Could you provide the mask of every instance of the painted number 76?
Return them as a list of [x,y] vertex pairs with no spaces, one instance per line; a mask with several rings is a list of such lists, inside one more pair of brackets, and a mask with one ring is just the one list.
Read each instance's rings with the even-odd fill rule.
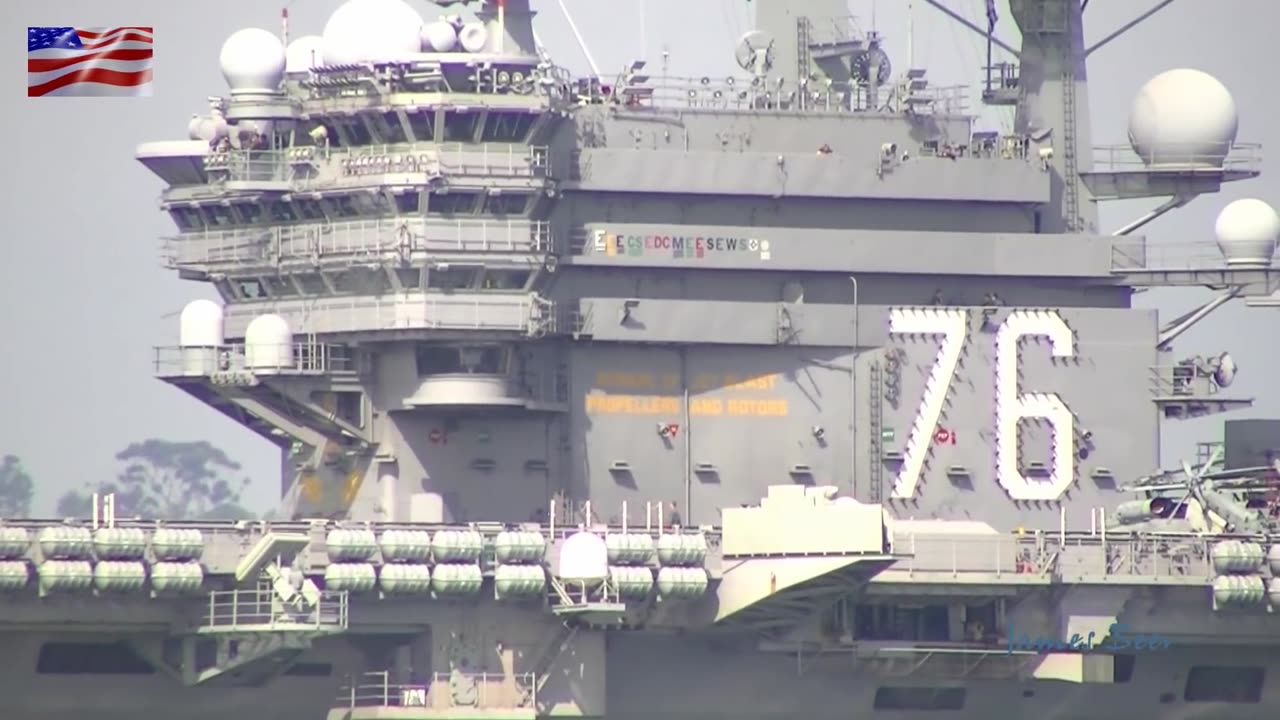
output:
[[[1020,310],[1011,312],[1001,324],[996,334],[994,377],[995,472],[997,480],[1012,499],[1024,501],[1057,501],[1075,480],[1074,415],[1058,395],[1046,393],[1019,393],[1018,378],[1021,340],[1026,337],[1047,337],[1053,358],[1074,356],[1074,334],[1057,312],[1050,310]],[[890,310],[890,334],[938,337],[941,346],[927,379],[918,410],[908,438],[891,496],[900,499],[913,497],[968,340],[970,311],[958,308],[896,308]],[[1052,469],[1046,479],[1029,478],[1020,471],[1018,445],[1019,425],[1024,420],[1046,421],[1052,429]]]

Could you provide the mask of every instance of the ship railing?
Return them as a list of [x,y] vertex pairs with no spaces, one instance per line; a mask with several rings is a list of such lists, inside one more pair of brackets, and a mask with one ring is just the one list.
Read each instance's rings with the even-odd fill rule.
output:
[[238,182],[291,182],[312,177],[316,168],[326,162],[341,167],[346,174],[384,174],[399,173],[443,176],[452,175],[491,177],[539,177],[550,167],[550,151],[548,147],[514,143],[477,143],[447,142],[362,145],[350,148],[327,149],[305,146],[273,150],[227,150],[208,154],[204,161],[206,171],[223,173],[226,180]]
[[890,569],[909,573],[943,574],[954,577],[985,575],[1054,579],[1063,576],[1079,577],[1144,576],[1191,578],[1209,578],[1209,544],[1224,538],[1217,536],[1209,537],[1190,533],[1144,534],[1120,533],[1041,532],[1022,535],[997,535],[964,537],[903,533],[893,534],[893,550],[909,555]]
[[1191,364],[1152,365],[1149,369],[1149,385],[1152,398],[1171,398],[1184,397],[1189,399],[1210,397],[1217,394],[1222,388],[1215,382],[1211,382],[1211,372],[1207,374]]
[[550,166],[550,151],[547,146],[512,143],[476,143],[447,142],[441,143],[386,144],[365,145],[330,151],[328,155],[347,174],[419,173],[430,176],[535,177],[542,176]]
[[437,292],[409,291],[401,293],[361,298],[342,297],[290,298],[267,302],[248,302],[229,305],[226,310],[226,320],[247,323],[259,314],[270,312],[280,315],[288,321],[295,332],[320,334],[371,331],[417,330],[421,329],[516,332],[534,335],[545,328],[544,317],[549,310],[533,294],[522,291],[501,292],[495,291],[448,294]]
[[1111,254],[1111,270],[1116,273],[1135,272],[1187,272],[1209,270],[1224,270],[1228,268],[1227,260],[1214,242],[1163,243],[1155,244],[1147,242],[1145,237],[1127,240],[1113,240]]
[[517,673],[510,676],[498,673],[433,673],[425,680],[415,681],[410,672],[403,683],[390,671],[364,673],[352,678],[349,684],[341,689],[337,698],[339,705],[351,708],[421,708],[425,710],[533,710],[537,707],[537,682],[533,673]]
[[1144,155],[1140,154],[1129,145],[1105,145],[1092,148],[1092,172],[1105,173],[1157,172],[1165,174],[1191,174],[1220,175],[1226,173],[1255,174],[1261,172],[1262,146],[1256,143],[1231,143],[1224,145],[1216,151],[1207,151],[1203,144],[1189,145],[1165,144]]
[[322,590],[313,606],[301,602],[285,602],[271,589],[238,589],[210,592],[203,613],[201,628],[208,632],[295,632],[300,630],[325,631],[329,632],[345,630],[349,624],[348,593]]
[[355,373],[357,369],[355,356],[347,345],[305,341],[279,346],[255,346],[253,353],[262,357],[251,357],[246,344],[242,342],[198,347],[165,346],[155,347],[154,365],[156,376],[163,377],[193,376],[214,377],[226,375],[251,374],[262,368],[262,362],[268,359],[271,375],[338,375]]
[[[914,91],[901,84],[890,83],[880,88],[874,99],[866,86],[855,83],[809,83],[802,87],[793,84],[780,87],[752,77],[729,76],[724,78],[663,76],[647,79],[644,83],[621,84],[608,95],[579,97],[579,104],[611,104],[639,111],[654,108],[750,111],[838,113],[861,112],[877,109],[893,96],[902,101],[909,97],[916,113],[928,108],[932,114],[962,115],[968,108],[968,86],[932,86]],[[729,149],[737,149],[732,140]]]
[[551,231],[547,221],[472,218],[456,219],[416,217],[300,224],[271,227],[252,227],[230,230],[196,230],[164,238],[163,251],[168,267],[230,263],[255,264],[294,261],[314,262],[323,258],[360,256],[379,257],[387,254],[420,251],[439,253],[511,253],[545,254],[553,249]]

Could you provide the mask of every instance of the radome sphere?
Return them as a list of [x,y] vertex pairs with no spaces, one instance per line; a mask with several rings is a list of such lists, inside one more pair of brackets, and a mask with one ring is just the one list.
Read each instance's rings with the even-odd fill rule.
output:
[[201,347],[216,347],[224,344],[223,325],[224,315],[222,307],[216,302],[206,299],[197,299],[187,304],[182,310],[179,320],[179,346],[184,348]]
[[285,50],[279,38],[267,30],[256,28],[246,28],[233,33],[223,44],[220,54],[221,70],[232,93],[273,93],[278,90],[285,70]]
[[568,537],[561,546],[559,561],[558,577],[566,581],[588,584],[598,584],[608,576],[608,552],[606,542],[598,535],[585,531],[579,531]]
[[1182,68],[1167,71],[1154,77],[1141,88],[1133,101],[1129,123],[1130,145],[1148,166],[1177,166],[1220,167],[1236,138],[1238,127],[1237,109],[1230,92],[1213,76],[1198,70]]
[[1227,205],[1219,214],[1215,224],[1215,231],[1219,248],[1229,266],[1251,265],[1256,266],[1271,266],[1280,236],[1280,216],[1267,202],[1251,198],[1237,200]]
[[254,318],[245,329],[245,363],[250,370],[280,369],[293,365],[293,344],[292,332],[286,320],[278,315],[272,314],[265,314]]
[[458,47],[458,34],[453,25],[445,21],[438,21],[423,25],[421,32],[421,48],[423,52],[434,52],[443,53],[452,52]]
[[464,50],[471,53],[478,53],[484,50],[488,42],[488,32],[484,24],[479,22],[471,22],[464,25],[458,33],[460,42]]
[[423,18],[403,0],[349,0],[332,14],[324,27],[322,49],[324,64],[331,65],[370,62],[386,62],[403,59],[421,52]]
[[318,35],[308,35],[300,37],[289,43],[286,49],[286,73],[304,73],[315,67],[323,66],[322,37]]

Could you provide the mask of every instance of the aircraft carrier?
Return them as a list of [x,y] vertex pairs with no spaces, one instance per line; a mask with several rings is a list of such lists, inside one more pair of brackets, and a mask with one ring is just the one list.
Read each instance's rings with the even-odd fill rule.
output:
[[[1179,352],[1175,338],[1226,301],[1273,303],[1277,214],[1261,199],[1226,203],[1203,245],[1154,243],[1139,232],[1151,219],[1259,173],[1258,147],[1237,143],[1238,116],[1228,89],[1198,70],[1170,67],[1135,97],[1126,148],[1090,145],[1085,0],[1017,0],[988,6],[1020,28],[1018,47],[960,16],[953,18],[1018,60],[985,67],[981,98],[937,85],[835,0],[755,0],[755,28],[734,45],[738,76],[679,78],[641,63],[575,78],[540,46],[528,0],[410,6],[401,0],[350,0],[313,36],[253,28],[232,34],[220,54],[228,91],[190,121],[188,140],[144,143],[136,158],[166,184],[161,203],[177,225],[164,258],[183,278],[212,284],[222,301],[195,300],[181,313],[179,347],[158,349],[157,375],[280,447],[285,520],[227,523],[117,517],[113,498],[96,498],[92,518],[5,521],[0,527],[2,715],[20,720],[491,718],[1169,718],[1249,720],[1280,716],[1280,541],[1275,541],[1277,423],[1233,420],[1193,466],[1159,473],[1159,425],[1249,406],[1229,390],[1239,368],[1225,351]],[[1213,287],[1217,299],[1167,323],[1131,300],[1150,287]],[[1152,211],[1112,233],[1098,227],[1098,202],[1148,197]],[[978,104],[1013,109],[1009,133],[976,130]]]

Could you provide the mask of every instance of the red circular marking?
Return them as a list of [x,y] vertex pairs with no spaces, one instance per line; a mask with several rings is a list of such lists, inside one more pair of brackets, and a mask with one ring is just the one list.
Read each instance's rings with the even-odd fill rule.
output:
[[934,438],[937,443],[946,443],[950,441],[951,437],[951,433],[946,429],[938,429],[935,434]]

